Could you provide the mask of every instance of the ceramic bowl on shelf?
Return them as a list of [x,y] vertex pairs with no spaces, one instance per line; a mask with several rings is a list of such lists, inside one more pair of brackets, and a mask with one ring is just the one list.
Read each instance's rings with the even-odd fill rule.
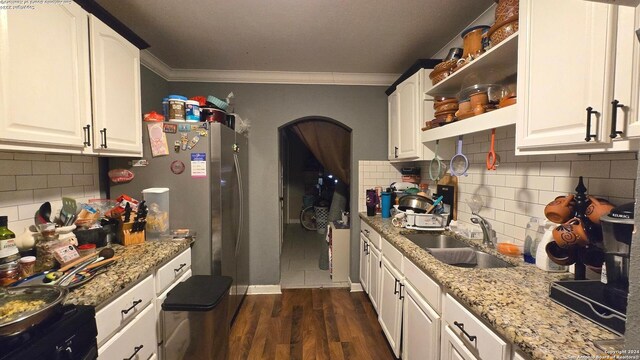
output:
[[495,11],[495,21],[497,22],[502,21],[511,17],[519,13],[519,0],[496,0],[497,4]]
[[519,25],[518,18],[519,18],[517,13],[516,15],[501,21],[496,20],[496,22],[489,30],[487,34],[490,40],[491,46],[495,46],[510,36],[518,31]]
[[469,86],[465,88],[459,92],[457,97],[460,103],[465,102],[463,101],[471,100],[471,96],[478,93],[486,93],[488,102],[492,104],[497,104],[502,97],[503,92],[504,94],[504,89],[501,85],[495,84],[474,84],[476,85]]

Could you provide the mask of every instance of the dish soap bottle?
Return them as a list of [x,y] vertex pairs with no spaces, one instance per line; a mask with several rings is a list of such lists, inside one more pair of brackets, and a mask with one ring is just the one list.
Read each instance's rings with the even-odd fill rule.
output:
[[535,217],[532,217],[527,225],[525,232],[525,236],[524,247],[523,251],[524,261],[528,263],[535,264],[536,262],[536,257],[537,247],[539,243],[541,238],[541,234],[539,230],[542,220]]
[[552,272],[564,272],[568,271],[568,267],[557,264],[550,260],[546,252],[546,245],[550,242],[554,241],[553,236],[553,229],[558,225],[547,220],[544,225],[545,227],[545,231],[541,241],[538,245],[536,253],[535,262],[537,267],[545,271]]
[[15,242],[15,235],[12,231],[7,228],[8,220],[8,216],[0,216],[0,264],[16,261],[20,258],[19,252]]

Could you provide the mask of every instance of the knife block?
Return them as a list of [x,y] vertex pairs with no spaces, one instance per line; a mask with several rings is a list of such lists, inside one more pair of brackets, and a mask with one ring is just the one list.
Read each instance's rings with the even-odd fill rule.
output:
[[145,241],[145,232],[144,230],[136,232],[131,232],[134,222],[126,222],[128,223],[121,222],[120,224],[118,237],[121,244],[125,246],[137,244],[141,243]]

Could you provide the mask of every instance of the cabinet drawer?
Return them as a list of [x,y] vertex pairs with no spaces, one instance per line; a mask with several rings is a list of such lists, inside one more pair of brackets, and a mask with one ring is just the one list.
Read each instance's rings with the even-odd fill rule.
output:
[[380,250],[381,248],[381,239],[382,239],[381,235],[372,228],[372,227],[362,220],[361,221],[361,232],[364,236],[368,238],[371,244]]
[[154,291],[153,277],[149,276],[96,313],[96,321],[98,333],[97,337],[97,341],[99,345],[108,339],[111,335],[141,312],[152,301],[155,296]]
[[156,285],[155,283],[156,294],[160,294],[169,287],[168,286],[185,273],[191,266],[191,249],[189,248],[170,261],[170,262],[159,268],[156,273]]
[[[447,293],[444,299],[443,308],[443,318],[453,331],[472,352],[477,353],[479,359],[499,359],[506,360],[510,358],[510,346],[489,328],[485,325],[474,315]],[[466,335],[462,332],[461,327],[471,336],[476,336],[475,341],[470,341]]]
[[441,304],[442,294],[440,285],[433,280],[412,262],[405,257],[403,262],[405,280],[409,281],[412,285],[435,311],[439,314],[441,313]]
[[[141,312],[139,316],[112,337],[109,341],[99,348],[98,353],[99,359],[109,360],[114,359],[148,359],[156,353],[157,347],[156,333],[152,330],[155,326],[155,309],[153,304]],[[137,356],[132,357],[135,352]]]
[[385,239],[383,237],[382,242],[382,253],[385,258],[397,269],[402,273],[403,272],[402,263],[403,256],[401,252]]

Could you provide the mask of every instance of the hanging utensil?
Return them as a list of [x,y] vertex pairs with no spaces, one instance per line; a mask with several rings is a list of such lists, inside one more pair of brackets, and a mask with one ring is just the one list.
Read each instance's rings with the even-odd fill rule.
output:
[[434,157],[429,164],[429,176],[431,180],[437,183],[440,179],[445,169],[445,165],[442,162],[438,157],[439,140],[436,140],[436,146],[435,150]]
[[459,176],[467,176],[467,172],[469,165],[468,158],[462,153],[463,139],[463,135],[459,135],[457,143],[457,151],[455,155],[451,158],[450,165],[450,171],[452,175]]
[[499,155],[495,153],[495,129],[492,129],[491,136],[490,149],[487,155],[486,160],[487,170],[496,170],[496,166],[498,166],[500,161]]

